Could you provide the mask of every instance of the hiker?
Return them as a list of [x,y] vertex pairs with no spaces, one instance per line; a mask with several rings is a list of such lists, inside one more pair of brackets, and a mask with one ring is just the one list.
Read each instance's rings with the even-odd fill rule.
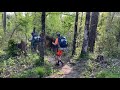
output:
[[39,37],[35,31],[35,28],[34,28],[32,33],[31,34],[32,36],[30,40],[31,42],[31,49],[32,51],[36,51],[36,48],[40,40],[40,35]]
[[56,59],[58,60],[56,64],[56,65],[60,65],[61,62],[62,66],[64,64],[61,60],[61,56],[63,55],[63,51],[66,49],[67,45],[67,41],[65,37],[61,36],[60,37],[60,33],[57,33],[57,37],[54,44],[54,41],[53,44],[55,46],[56,50]]
[[55,48],[55,54],[58,50],[59,44],[60,33],[57,33],[57,39],[56,37],[55,42],[52,42],[53,46],[54,50]]

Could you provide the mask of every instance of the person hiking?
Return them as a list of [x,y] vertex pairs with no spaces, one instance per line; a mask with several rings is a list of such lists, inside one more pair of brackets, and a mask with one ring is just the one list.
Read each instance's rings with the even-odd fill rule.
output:
[[30,40],[31,42],[31,50],[34,51],[36,50],[37,42],[38,35],[37,34],[35,30],[35,29],[34,27],[32,34],[31,32],[31,36],[32,36]]
[[59,42],[58,38],[60,38],[60,33],[57,33],[57,39],[56,37],[55,42],[52,42],[53,46],[55,50],[55,54],[58,50],[59,44]]
[[64,64],[61,60],[61,58],[63,54],[63,52],[67,46],[67,42],[66,38],[61,36],[60,33],[57,33],[57,37],[55,41],[55,44],[53,41],[53,46],[54,44],[57,50],[56,51],[56,59],[58,60],[56,64],[56,65],[60,65],[61,62],[62,66]]

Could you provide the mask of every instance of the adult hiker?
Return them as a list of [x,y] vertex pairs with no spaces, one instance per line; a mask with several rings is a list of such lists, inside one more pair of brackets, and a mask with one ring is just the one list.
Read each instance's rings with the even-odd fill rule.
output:
[[60,62],[63,66],[63,62],[61,60],[61,56],[63,55],[63,51],[67,48],[67,42],[66,38],[60,35],[60,33],[57,33],[57,37],[54,44],[54,41],[53,44],[56,48],[56,59],[58,60],[56,64],[56,65],[60,65]]
[[31,34],[32,36],[30,40],[31,42],[31,49],[32,51],[36,51],[37,46],[40,40],[40,36],[38,36],[36,30],[35,32],[35,28],[34,28],[32,33]]
[[59,43],[60,33],[57,33],[57,39],[56,37],[55,42],[52,42],[53,46],[53,47],[55,50],[56,53],[58,51]]

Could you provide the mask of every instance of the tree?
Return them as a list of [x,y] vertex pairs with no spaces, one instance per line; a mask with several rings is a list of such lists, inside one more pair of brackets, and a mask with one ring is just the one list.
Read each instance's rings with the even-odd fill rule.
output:
[[33,26],[34,24],[33,29],[36,29],[35,24],[36,26],[35,18],[36,20],[36,12],[34,12],[33,24]]
[[89,39],[89,43],[88,41],[89,48],[89,51],[92,52],[94,52],[94,46],[96,37],[96,33],[98,21],[99,12],[92,12],[91,21],[90,26],[89,37],[88,35]]
[[86,55],[87,54],[88,44],[88,33],[89,29],[90,17],[90,12],[86,12],[86,18],[84,32],[84,36],[82,48],[81,53],[82,56],[83,54]]
[[6,12],[3,12],[3,28],[5,34],[6,31]]
[[[60,19],[61,14],[53,12],[51,13],[45,13],[47,14],[46,23],[46,29],[47,29],[46,33],[48,34],[55,34],[55,32],[60,31],[61,35],[64,31],[62,30],[66,30],[64,29],[66,28],[62,29],[63,27],[62,26],[61,17]],[[53,35],[53,36],[54,36],[55,35]]]
[[76,54],[75,53],[76,45],[77,31],[78,21],[78,12],[76,12],[75,22],[74,31],[74,35],[73,44],[72,55]]
[[42,40],[40,46],[40,51],[39,49],[40,53],[40,57],[42,66],[44,63],[44,51],[45,47],[44,49],[45,44],[44,46],[45,34],[45,19],[46,13],[44,12],[42,12],[41,19],[42,30],[41,37]]
[[79,34],[82,28],[82,24],[83,12],[82,13],[82,14],[80,18],[80,23]]
[[80,43],[81,33],[82,28],[83,16],[83,11],[81,14],[80,20],[78,33],[79,33],[77,36],[77,47],[80,47]]

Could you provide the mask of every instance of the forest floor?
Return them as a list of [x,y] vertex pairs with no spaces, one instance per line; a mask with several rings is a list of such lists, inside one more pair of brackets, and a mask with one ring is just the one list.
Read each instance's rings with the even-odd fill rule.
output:
[[[105,59],[105,61],[103,62],[97,62],[94,60],[92,60],[88,59],[90,60],[82,59],[81,60],[74,62],[69,62],[72,60],[68,59],[70,60],[65,59],[64,61],[63,59],[64,65],[65,66],[59,67],[57,68],[58,71],[47,77],[44,78],[102,78],[100,77],[105,78],[109,77],[114,78],[119,78],[120,76],[120,70],[119,65],[120,67],[120,63],[119,59]],[[55,61],[53,57],[47,57],[50,63],[52,63],[54,66],[55,62]],[[56,68],[53,67],[53,70],[56,70]]]
[[[54,73],[51,75],[45,78],[82,78],[82,76],[83,75],[79,74],[83,72],[85,68],[84,69],[86,60],[82,61],[83,60],[76,62],[71,62],[69,61],[71,60],[67,59],[63,61],[64,63],[65,64],[61,67],[62,66],[58,67],[60,66],[56,67],[58,68],[54,67],[52,68],[54,69],[58,69],[58,72]],[[53,57],[47,57],[50,59],[48,59],[50,63],[53,63],[51,64],[55,65],[55,61]]]
[[[78,59],[73,57],[69,57],[68,53],[62,57],[62,61],[64,62],[64,65],[59,67],[60,66],[55,66],[56,60],[55,61],[55,57],[50,51],[50,54],[46,55],[45,58],[45,62],[48,61],[48,65],[51,69],[52,67],[52,71],[51,75],[47,76],[46,75],[41,78],[120,78],[120,59],[110,58],[104,58],[104,62],[99,61],[98,63],[95,59],[97,57],[92,57],[91,59],[91,54],[89,58],[84,59],[80,58]],[[7,56],[4,56],[4,54],[2,55],[0,55],[0,77],[7,78],[16,77],[20,78],[22,74],[22,77],[27,78],[31,77],[34,78],[39,78],[39,77],[36,73],[36,69],[41,72],[42,71],[40,70],[45,71],[40,68],[42,67],[35,67],[34,65],[36,61],[36,59],[39,59],[39,56],[36,54],[31,54],[26,57],[27,58],[20,56],[22,57],[16,58],[11,58],[7,59]],[[45,70],[49,71],[48,69]],[[25,72],[25,73],[23,72],[24,70]],[[35,73],[35,74],[33,73],[34,71]]]
[[80,78],[80,72],[84,70],[83,65],[84,67],[84,61],[83,64],[82,62],[78,68],[76,64],[75,66],[69,63],[67,63],[62,67],[60,67],[58,72],[53,74],[53,75],[46,77],[49,78]]

